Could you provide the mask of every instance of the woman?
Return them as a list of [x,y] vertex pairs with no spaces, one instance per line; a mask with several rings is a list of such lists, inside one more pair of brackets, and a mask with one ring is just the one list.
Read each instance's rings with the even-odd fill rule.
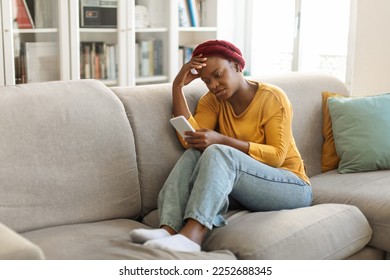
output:
[[[242,73],[245,62],[239,49],[229,42],[218,40],[211,40],[203,43],[195,48],[191,60],[182,67],[173,83],[173,116],[183,115],[189,121],[197,132],[186,132],[186,138],[180,140],[187,149],[175,166],[166,181],[160,193],[158,202],[161,228],[157,229],[138,229],[129,233],[133,242],[164,249],[183,251],[200,251],[202,243],[208,231],[215,227],[222,227],[226,223],[222,216],[228,209],[229,196],[236,200],[250,211],[268,211],[310,206],[312,199],[310,183],[305,171],[304,165],[292,135],[292,107],[287,97],[281,89],[273,85],[246,80]],[[183,92],[183,87],[200,77],[210,91],[200,99],[194,116],[189,110]]]

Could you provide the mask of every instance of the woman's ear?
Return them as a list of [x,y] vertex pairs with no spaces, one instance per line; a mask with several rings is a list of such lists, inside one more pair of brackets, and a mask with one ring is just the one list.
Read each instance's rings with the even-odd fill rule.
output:
[[233,61],[229,61],[232,68],[237,72],[241,72],[241,71],[240,67],[238,63]]
[[232,62],[230,62],[232,66],[235,70],[236,72],[240,72],[240,69],[238,63],[236,62],[230,61]]
[[239,63],[234,62],[234,66],[236,70],[236,72],[241,72],[240,68],[238,64]]

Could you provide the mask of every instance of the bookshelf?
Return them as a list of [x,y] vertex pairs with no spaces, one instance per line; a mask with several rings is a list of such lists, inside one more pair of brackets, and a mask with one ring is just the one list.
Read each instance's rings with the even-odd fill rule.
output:
[[[218,12],[220,5],[220,0],[178,0],[178,5],[177,9],[179,13],[178,21],[177,23],[178,35],[176,44],[179,48],[178,59],[175,63],[180,67],[188,60],[195,46],[204,41],[219,38],[218,29],[219,31],[218,24],[219,17]],[[190,19],[195,16],[190,16],[193,12],[197,13],[195,22]],[[192,5],[188,3],[192,1]],[[196,12],[193,10],[196,9]]]
[[[2,35],[0,39],[0,62],[2,66],[0,70],[0,85],[11,85],[19,83],[36,82],[40,79],[29,80],[25,77],[20,77],[20,54],[24,52],[26,44],[31,51],[36,45],[46,49],[46,54],[51,57],[41,57],[41,61],[50,61],[50,75],[45,78],[49,80],[58,79],[62,80],[73,79],[95,78],[101,80],[108,86],[132,85],[171,82],[181,67],[182,59],[178,59],[181,52],[179,46],[194,46],[206,40],[218,38],[218,7],[221,0],[195,0],[208,13],[199,13],[198,24],[194,25],[183,26],[179,20],[179,10],[181,3],[185,1],[186,5],[188,0],[109,0],[104,1],[106,7],[98,7],[106,10],[100,11],[103,16],[98,22],[93,18],[94,9],[90,10],[91,18],[87,18],[85,13],[93,1],[73,0],[2,0],[0,4]],[[31,12],[34,26],[24,27],[18,26],[15,20],[16,11],[15,6],[16,1],[20,1],[29,4],[33,3],[38,6]],[[41,19],[51,15],[44,23],[34,20],[42,12]],[[37,56],[43,53],[35,52]],[[27,71],[25,66],[22,71]]]
[[[130,57],[136,62],[135,69],[135,84],[159,83],[170,81],[170,69],[169,48],[171,48],[170,36],[171,28],[169,20],[170,14],[170,7],[172,4],[172,0],[162,0],[158,1],[152,0],[135,0],[134,15],[135,22],[133,26],[135,39],[134,44],[134,52]],[[144,21],[137,19],[142,18],[142,10],[146,10],[148,15]]]
[[21,83],[46,81],[64,79],[69,79],[66,60],[69,58],[69,48],[62,45],[67,39],[66,29],[62,28],[61,23],[63,16],[60,12],[66,5],[65,1],[39,0],[1,0],[2,36],[1,50],[3,55],[2,68],[3,75],[0,81],[2,85],[11,85]]
[[[171,47],[169,39],[170,29],[169,22],[165,16],[169,9],[171,0],[146,1],[138,0],[117,0],[112,2],[116,9],[116,20],[113,25],[107,28],[102,25],[84,27],[82,23],[83,11],[82,1],[72,1],[70,7],[70,14],[77,15],[81,17],[74,17],[70,19],[75,24],[71,24],[72,71],[72,79],[85,78],[97,78],[102,80],[106,84],[110,86],[121,85],[132,85],[146,83],[152,83],[169,82],[170,76],[168,49]],[[89,67],[83,62],[89,59],[83,59],[84,54],[81,49],[84,46],[89,44],[87,43],[103,44],[107,47],[113,47],[112,53],[115,53],[114,57],[111,59],[108,67],[116,68],[112,72],[116,74],[109,77],[98,75],[94,75],[92,71],[84,71],[84,69]],[[145,7],[149,15],[149,21],[142,24],[135,19],[137,15],[137,6],[141,6]],[[90,76],[84,74],[90,72]],[[152,14],[158,11],[157,15]],[[147,8],[151,6],[153,10]]]

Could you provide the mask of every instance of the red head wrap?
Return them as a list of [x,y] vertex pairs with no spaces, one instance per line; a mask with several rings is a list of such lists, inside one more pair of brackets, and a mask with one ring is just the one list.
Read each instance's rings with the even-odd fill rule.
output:
[[209,40],[197,46],[194,50],[192,54],[193,57],[202,54],[203,57],[207,57],[216,56],[223,58],[230,61],[236,62],[239,66],[242,71],[245,65],[245,61],[240,50],[235,46],[231,43],[226,41],[220,40]]

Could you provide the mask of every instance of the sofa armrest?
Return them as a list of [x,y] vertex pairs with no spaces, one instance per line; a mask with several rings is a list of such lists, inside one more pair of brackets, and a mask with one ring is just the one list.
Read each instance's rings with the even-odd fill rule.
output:
[[32,259],[45,259],[42,250],[36,245],[22,236],[1,223],[0,224],[0,259],[7,260],[15,260],[19,259],[23,260]]

